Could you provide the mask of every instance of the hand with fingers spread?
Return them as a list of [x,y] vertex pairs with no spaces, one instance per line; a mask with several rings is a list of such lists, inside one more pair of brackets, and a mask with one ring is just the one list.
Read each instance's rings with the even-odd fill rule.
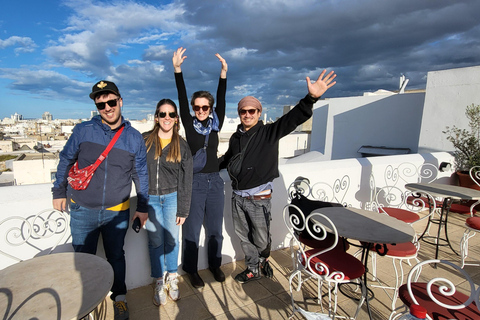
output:
[[187,57],[187,56],[182,55],[185,53],[186,49],[187,48],[179,47],[174,53],[172,60],[175,74],[176,73],[181,73],[181,65]]
[[220,77],[225,80],[228,69],[228,66],[226,61],[220,54],[216,53],[215,56],[218,58],[222,65],[221,73]]
[[326,72],[325,68],[319,76],[316,82],[312,83],[311,82],[310,78],[307,76],[306,78],[308,89],[310,96],[316,99],[320,98],[326,91],[334,85],[336,84],[336,81],[332,81],[336,78],[336,75],[333,70],[324,77],[324,76]]

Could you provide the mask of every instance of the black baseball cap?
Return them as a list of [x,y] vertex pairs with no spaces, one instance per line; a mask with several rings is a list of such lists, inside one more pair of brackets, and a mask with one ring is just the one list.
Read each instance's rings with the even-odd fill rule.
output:
[[122,97],[121,96],[117,87],[114,83],[106,80],[102,80],[98,82],[92,87],[92,91],[89,96],[89,97],[94,100],[97,95],[101,93],[105,93],[110,92],[115,94],[120,97]]

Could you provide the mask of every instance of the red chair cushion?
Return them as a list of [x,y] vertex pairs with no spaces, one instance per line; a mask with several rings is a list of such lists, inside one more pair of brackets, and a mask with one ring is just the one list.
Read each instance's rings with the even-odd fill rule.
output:
[[[466,204],[458,203],[453,203],[450,208],[450,212],[451,212],[462,214],[470,214],[470,206]],[[476,212],[476,211],[474,208],[473,211],[474,215]]]
[[408,210],[398,208],[384,207],[381,209],[390,216],[402,221],[406,223],[411,223],[416,221],[421,218],[420,217],[419,215],[415,213]]
[[471,228],[480,230],[480,217],[471,217],[466,219],[466,224]]
[[[337,271],[342,272],[345,276],[345,280],[351,280],[356,279],[360,277],[365,273],[365,269],[361,261],[351,255],[341,251],[336,250],[332,250],[317,256],[313,258],[310,262],[311,269],[315,271],[315,263],[321,262],[328,266],[330,273]],[[322,250],[318,249],[312,249],[305,252],[307,259],[312,255]],[[302,260],[302,264],[305,266],[306,262]],[[323,274],[317,271],[318,274],[323,275]]]
[[[328,233],[326,239],[324,240],[319,240],[313,239],[310,237],[305,237],[304,238],[303,233],[299,233],[298,240],[302,243],[311,248],[325,249],[333,245],[335,239],[335,235],[330,233]],[[349,249],[349,245],[347,241],[343,238],[339,237],[338,242],[335,248],[333,249],[336,250],[347,251]]]
[[[414,244],[410,242],[405,242],[407,243],[403,243],[392,245],[394,244],[388,244],[386,245],[387,249],[387,251],[386,255],[392,257],[408,257],[413,256],[417,253],[417,249]],[[374,245],[372,249],[373,250],[378,253],[382,253],[383,255],[384,249],[383,245],[381,245],[380,249],[377,249],[375,245]]]
[[[411,205],[419,205],[419,203],[416,203],[415,200],[417,199],[422,202],[427,206],[429,205],[429,202],[427,197],[422,197],[408,196],[407,199],[407,203]],[[437,208],[441,207],[443,203],[444,202],[440,201],[435,200],[435,204]]]
[[[412,283],[412,291],[419,304],[425,308],[431,318],[435,320],[456,319],[462,320],[471,319],[480,319],[480,312],[477,308],[476,304],[473,301],[470,305],[463,309],[457,310],[446,309],[436,304],[436,303],[429,299],[427,290],[426,289],[427,284],[418,282],[416,283]],[[437,285],[433,285],[432,290],[433,294],[440,302],[451,305],[458,305],[468,300],[468,296],[457,291],[452,296],[447,297],[440,294]],[[406,306],[410,307],[413,303],[408,293],[407,287],[406,283],[399,288],[399,297]]]

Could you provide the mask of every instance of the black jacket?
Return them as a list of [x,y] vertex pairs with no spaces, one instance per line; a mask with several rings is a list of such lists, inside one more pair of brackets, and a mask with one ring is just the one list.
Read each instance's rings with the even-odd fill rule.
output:
[[308,95],[291,110],[273,123],[264,125],[261,120],[253,127],[249,130],[243,133],[243,124],[239,125],[236,132],[231,136],[228,149],[224,156],[220,158],[220,168],[226,168],[228,163],[232,156],[240,152],[245,146],[252,135],[252,138],[245,153],[238,179],[238,187],[232,183],[232,187],[237,190],[245,190],[253,188],[272,181],[279,176],[278,166],[279,140],[283,137],[294,131],[297,126],[303,123],[311,117],[313,113],[313,104],[317,101]]

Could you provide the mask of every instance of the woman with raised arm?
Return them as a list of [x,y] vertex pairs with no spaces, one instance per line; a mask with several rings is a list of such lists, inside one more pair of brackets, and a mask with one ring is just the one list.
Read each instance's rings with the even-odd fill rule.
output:
[[204,283],[198,273],[198,254],[200,233],[202,225],[204,225],[208,252],[208,266],[216,281],[222,282],[226,279],[221,267],[223,237],[222,233],[224,201],[224,182],[219,173],[219,165],[217,155],[219,140],[218,134],[222,127],[225,115],[226,76],[228,68],[226,61],[217,52],[216,56],[222,65],[217,93],[217,104],[214,108],[214,97],[207,91],[197,91],[192,95],[191,106],[196,116],[191,117],[181,66],[185,59],[185,48],[179,47],[174,54],[172,60],[173,64],[180,108],[180,114],[184,127],[188,144],[194,157],[194,170],[190,213],[183,226],[183,270],[188,273],[192,285],[196,288],[204,287]]
[[180,299],[177,276],[179,245],[179,231],[180,227],[188,216],[191,198],[193,171],[193,160],[187,143],[179,134],[178,112],[175,103],[169,99],[163,99],[158,102],[155,113],[155,124],[152,130],[143,134],[147,149],[147,161],[149,180],[148,219],[145,226],[148,232],[148,244],[151,266],[151,276],[156,279],[153,302],[157,306],[167,304],[167,294],[173,302]]

